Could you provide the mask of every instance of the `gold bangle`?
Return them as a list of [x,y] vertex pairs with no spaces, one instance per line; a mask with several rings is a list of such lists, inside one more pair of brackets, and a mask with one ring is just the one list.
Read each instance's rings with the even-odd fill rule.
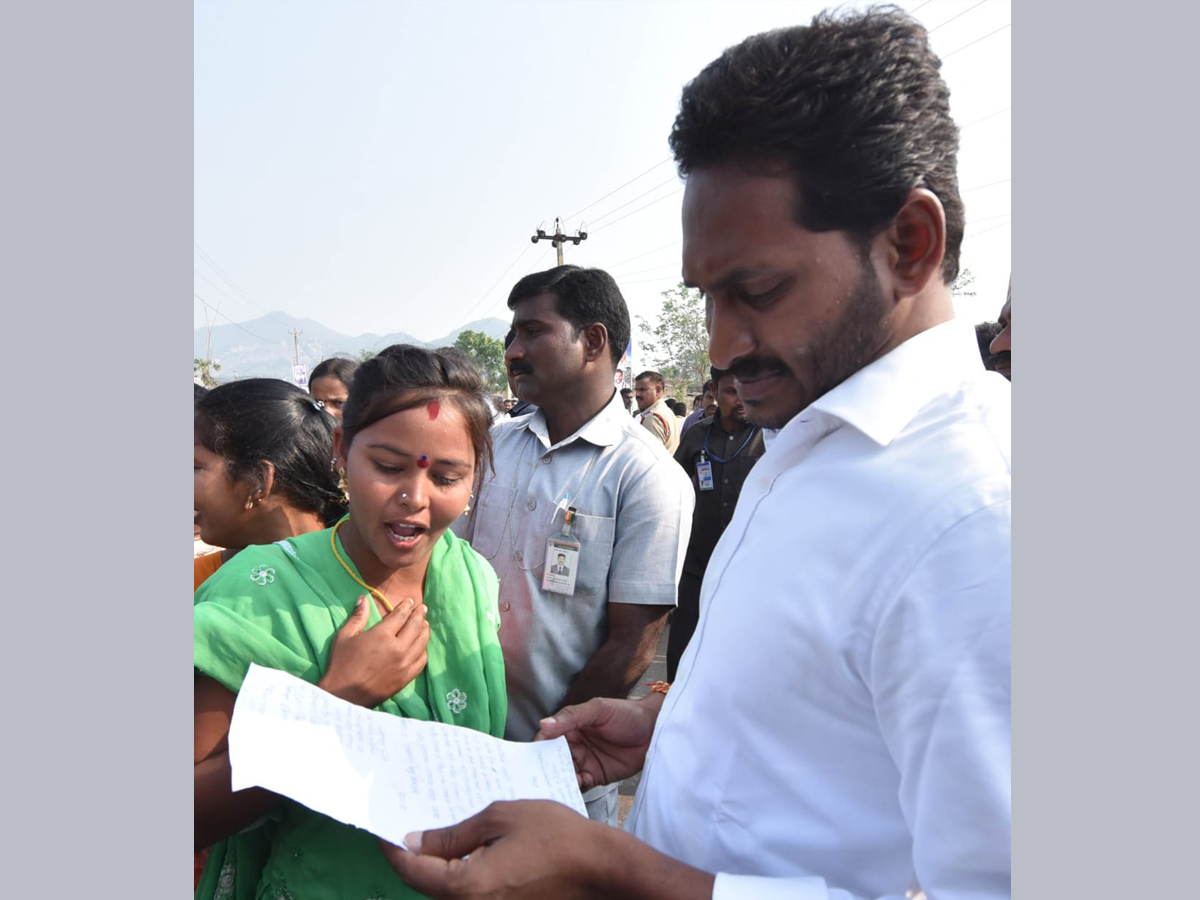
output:
[[651,688],[650,693],[656,693],[667,694],[670,687],[670,683],[661,681],[660,681],[646,683],[646,686]]

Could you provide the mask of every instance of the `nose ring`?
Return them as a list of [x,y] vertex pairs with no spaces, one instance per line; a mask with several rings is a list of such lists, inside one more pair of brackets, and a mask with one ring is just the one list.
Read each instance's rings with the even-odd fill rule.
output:
[[406,493],[402,493],[401,497],[403,498],[401,499],[406,499],[408,498],[408,494]]

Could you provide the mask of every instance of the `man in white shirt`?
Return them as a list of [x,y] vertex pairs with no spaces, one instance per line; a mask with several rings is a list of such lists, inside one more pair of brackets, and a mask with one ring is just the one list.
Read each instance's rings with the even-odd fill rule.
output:
[[[535,413],[493,425],[494,472],[485,474],[472,514],[455,529],[490,561],[500,579],[500,641],[505,657],[508,702],[507,739],[527,742],[537,734],[540,719],[563,706],[596,697],[625,697],[653,660],[667,614],[674,606],[695,504],[689,482],[659,441],[627,414],[614,384],[614,372],[631,333],[627,306],[613,278],[601,270],[564,266],[521,278],[509,295],[514,320],[505,360],[520,400],[537,405]],[[598,786],[585,796],[590,817],[615,825],[618,817],[617,784]]]
[[551,803],[499,803],[455,827],[408,836],[413,853],[387,848],[390,861],[410,884],[434,897],[821,898],[901,898],[921,890],[932,900],[1010,898],[1010,387],[983,369],[971,327],[954,320],[951,293],[964,226],[955,173],[957,131],[949,116],[949,97],[923,28],[900,10],[819,15],[812,25],[755,36],[728,50],[686,87],[670,142],[686,185],[683,207],[684,280],[705,292],[712,365],[732,371],[749,418],[772,433],[705,571],[697,628],[669,692],[638,701],[593,700],[542,721],[541,737],[567,736],[582,788],[644,772],[624,833],[606,831]]

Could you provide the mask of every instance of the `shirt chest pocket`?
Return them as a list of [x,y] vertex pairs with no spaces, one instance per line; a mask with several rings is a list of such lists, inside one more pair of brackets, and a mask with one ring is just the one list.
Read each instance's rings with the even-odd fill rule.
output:
[[515,515],[513,508],[516,493],[513,488],[497,484],[493,481],[482,489],[475,511],[474,532],[470,542],[473,549],[489,560],[494,560],[501,551],[509,546],[508,526],[510,514]]
[[[571,533],[580,544],[575,592],[582,595],[593,595],[606,591],[607,580],[612,560],[615,534],[615,519],[610,517],[591,516],[576,513]],[[562,526],[559,518],[559,531]],[[545,544],[543,540],[542,547],[544,552]],[[547,539],[553,535],[547,534]]]

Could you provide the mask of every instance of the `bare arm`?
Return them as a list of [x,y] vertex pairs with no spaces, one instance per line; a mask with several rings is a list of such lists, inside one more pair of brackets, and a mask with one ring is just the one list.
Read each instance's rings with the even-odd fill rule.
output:
[[281,800],[278,795],[259,787],[236,792],[231,790],[231,771],[227,746],[228,731],[236,695],[210,677],[196,673],[194,681],[194,837],[196,850],[202,849],[250,825],[272,809]]
[[648,668],[654,657],[670,607],[663,605],[642,605],[611,602],[608,606],[608,638],[576,677],[563,701],[563,706],[580,704],[595,697],[625,698]]

